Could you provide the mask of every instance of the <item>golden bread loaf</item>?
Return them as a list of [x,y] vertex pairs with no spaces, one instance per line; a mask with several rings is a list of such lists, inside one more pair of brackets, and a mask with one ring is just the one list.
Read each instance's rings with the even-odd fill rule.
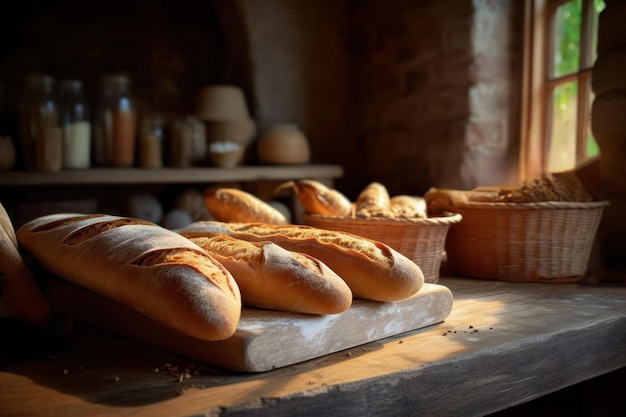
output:
[[360,193],[356,201],[355,213],[357,218],[380,217],[393,217],[390,206],[390,196],[387,189],[383,184],[376,182],[372,182],[365,187]]
[[447,211],[450,212],[454,212],[455,207],[462,206],[469,203],[469,195],[468,191],[431,188],[425,193],[424,197],[429,215],[436,215]]
[[259,242],[251,242],[224,235],[216,235],[211,237],[190,237],[190,240],[207,251],[231,272],[241,291],[242,301],[245,305],[269,309],[310,314],[335,314],[347,310],[352,302],[352,294],[348,286],[338,275],[322,262],[308,255],[287,250],[269,241]]
[[289,187],[294,190],[303,209],[307,213],[334,216],[343,216],[347,217],[352,215],[353,205],[351,201],[343,194],[337,190],[331,188],[320,182],[314,180],[306,179],[305,180],[291,181],[285,183],[278,187],[278,191]]
[[204,200],[210,214],[218,221],[231,222],[261,222],[271,224],[288,224],[289,222],[287,218],[283,213],[273,206],[250,193],[236,188],[225,187],[209,189],[204,193]]
[[21,247],[39,265],[62,278],[133,308],[153,319],[180,332],[205,340],[218,340],[228,338],[235,332],[241,313],[241,298],[239,289],[231,274],[204,250],[179,234],[143,220],[99,214],[88,215],[74,214],[55,214],[41,217],[30,221],[17,230],[17,238]]
[[385,244],[343,232],[325,230],[303,225],[274,225],[255,223],[234,223],[206,221],[193,223],[175,231],[187,237],[210,236],[217,234],[225,234],[236,238],[255,242],[270,241],[288,250],[305,253],[321,261],[327,265],[347,283],[356,298],[380,301],[395,301],[409,297],[419,291],[425,281],[421,268],[408,258]]
[[390,198],[390,210],[395,218],[427,218],[427,211],[425,199],[419,196],[405,195],[395,195]]

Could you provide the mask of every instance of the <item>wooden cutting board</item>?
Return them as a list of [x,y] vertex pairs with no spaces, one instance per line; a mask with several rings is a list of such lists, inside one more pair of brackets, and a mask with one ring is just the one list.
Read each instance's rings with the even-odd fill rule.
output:
[[163,326],[131,308],[57,278],[45,278],[43,286],[52,308],[60,313],[67,314],[77,320],[220,368],[245,372],[262,372],[290,365],[439,323],[444,321],[451,311],[453,300],[450,290],[442,285],[426,283],[414,296],[401,301],[384,303],[361,300],[354,300],[353,305],[344,313],[329,315],[309,315],[274,311],[245,307],[236,332],[231,338],[221,341],[204,341],[181,333]]

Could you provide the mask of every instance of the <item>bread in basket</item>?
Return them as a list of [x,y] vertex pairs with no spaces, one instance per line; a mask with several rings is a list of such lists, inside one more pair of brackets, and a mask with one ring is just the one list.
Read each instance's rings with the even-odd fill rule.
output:
[[605,201],[596,201],[589,195],[573,172],[547,174],[538,179],[524,182],[519,188],[484,187],[469,191],[431,189],[424,195],[428,209],[434,213],[447,211],[462,214],[463,222],[450,226],[446,244],[446,267],[454,274],[471,277],[516,282],[576,283],[585,275],[594,240],[604,209],[609,203]]

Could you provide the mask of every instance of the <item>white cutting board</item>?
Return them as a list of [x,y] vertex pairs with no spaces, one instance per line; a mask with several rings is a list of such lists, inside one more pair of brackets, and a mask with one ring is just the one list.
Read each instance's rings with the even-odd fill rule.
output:
[[159,324],[133,309],[57,278],[44,280],[44,289],[53,309],[70,315],[75,319],[166,350],[221,368],[245,372],[262,372],[301,362],[442,322],[451,312],[453,300],[450,290],[442,285],[426,283],[414,296],[401,301],[384,303],[355,299],[352,306],[344,313],[329,315],[307,315],[244,307],[235,335],[223,341],[206,341],[182,334]]

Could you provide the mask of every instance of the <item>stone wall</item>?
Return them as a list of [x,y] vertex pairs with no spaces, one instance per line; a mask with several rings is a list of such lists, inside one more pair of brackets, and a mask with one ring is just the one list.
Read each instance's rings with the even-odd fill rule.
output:
[[429,187],[470,188],[480,184],[506,183],[517,170],[517,150],[519,135],[522,4],[514,1],[443,0],[439,1],[397,1],[369,0],[300,2],[292,0],[265,2],[240,0],[239,4],[246,19],[250,36],[258,121],[261,127],[276,122],[287,121],[299,124],[311,139],[314,161],[340,163],[346,168],[346,177],[338,183],[346,194],[353,196],[370,181],[381,181],[394,193],[423,194]]

